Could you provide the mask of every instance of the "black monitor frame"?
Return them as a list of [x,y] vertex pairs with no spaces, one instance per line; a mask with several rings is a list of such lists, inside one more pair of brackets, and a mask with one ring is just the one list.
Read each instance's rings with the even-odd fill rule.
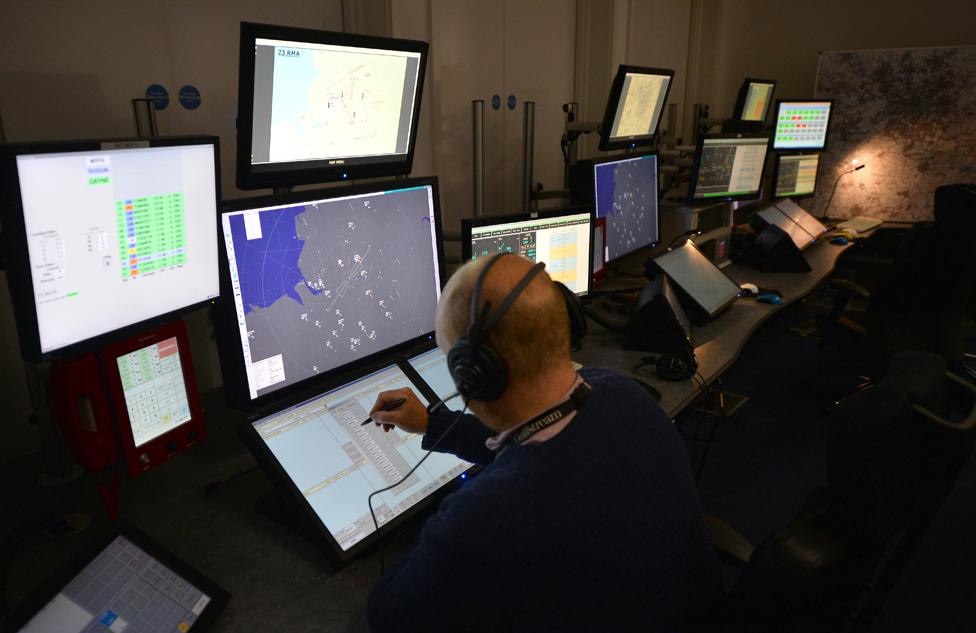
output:
[[617,262],[643,248],[653,248],[661,243],[661,162],[656,149],[632,154],[622,154],[598,159],[593,161],[593,208],[595,214],[597,205],[596,176],[596,168],[600,165],[605,165],[609,163],[620,163],[624,161],[653,156],[657,164],[654,170],[657,174],[658,180],[654,184],[657,195],[657,240],[648,244],[638,247],[633,250],[603,262],[604,266]]
[[[829,136],[834,109],[834,100],[825,98],[810,98],[806,99],[779,99],[775,102],[774,119],[771,134],[771,144],[770,149],[775,152],[817,151],[822,152],[826,147],[829,140]],[[791,147],[782,148],[777,148],[775,144],[776,132],[781,104],[798,103],[803,102],[810,102],[830,105],[824,137],[824,141],[822,146]]]
[[[675,70],[627,65],[622,64],[618,68],[617,74],[612,82],[601,126],[599,150],[603,151],[651,146],[656,144],[661,120],[674,80]],[[658,113],[655,128],[649,134],[631,137],[623,137],[616,139],[610,139],[610,134],[615,116],[620,103],[621,96],[627,73],[633,73],[662,76],[668,76],[668,81],[662,103],[662,111]]]
[[769,113],[776,102],[770,100],[766,107],[763,119],[756,121],[746,121],[743,117],[743,112],[751,83],[772,85],[773,88],[770,94],[771,99],[775,92],[777,81],[764,79],[746,77],[740,87],[735,104],[732,117],[733,119],[750,123],[756,123],[761,127],[768,118]]
[[[241,22],[240,36],[236,169],[236,182],[238,187],[245,190],[408,174],[412,171],[429,46],[428,42],[320,30]],[[283,163],[273,168],[257,169],[251,163],[253,128],[255,65],[255,42],[257,38],[421,53],[410,133],[406,154],[350,159],[329,159]]]
[[[815,195],[816,190],[819,185],[822,153],[816,150],[809,151],[783,152],[776,152],[773,160],[772,177],[769,190],[771,199],[784,198],[805,198]],[[814,191],[800,196],[781,196],[777,194],[777,185],[781,162],[784,157],[801,156],[810,155],[814,154],[818,156],[817,169],[814,186]]]
[[362,185],[324,188],[283,194],[234,199],[223,202],[218,222],[220,226],[218,251],[220,270],[220,300],[215,304],[213,317],[224,387],[228,401],[237,409],[249,411],[257,409],[271,402],[283,401],[312,385],[325,384],[332,376],[340,375],[400,351],[434,339],[434,330],[368,355],[252,399],[250,397],[227,253],[222,228],[222,218],[225,213],[249,209],[292,204],[416,187],[432,186],[435,225],[436,261],[442,291],[446,280],[438,183],[436,177],[387,181]]
[[3,620],[0,630],[4,633],[16,633],[41,610],[95,558],[120,535],[162,563],[210,597],[210,602],[191,629],[192,633],[201,633],[210,629],[230,599],[230,594],[224,589],[130,524],[120,520],[88,542],[64,565],[38,587]]
[[466,263],[472,259],[472,228],[543,219],[548,219],[584,213],[588,213],[590,217],[590,245],[587,266],[587,287],[584,293],[577,292],[577,296],[585,296],[591,294],[593,283],[593,229],[596,218],[595,205],[584,205],[574,208],[547,210],[539,210],[525,213],[477,218],[465,218],[461,220],[461,244],[462,262]]
[[[122,138],[28,143],[16,143],[0,147],[0,179],[3,219],[3,232],[0,241],[7,256],[8,283],[16,320],[21,353],[22,357],[36,362],[95,351],[108,342],[128,337],[170,321],[198,308],[215,303],[213,299],[204,300],[65,346],[46,352],[41,351],[40,338],[22,199],[16,160],[19,155],[134,149],[196,145],[212,145],[214,154],[215,199],[213,222],[218,223],[221,191],[219,158],[220,154],[219,137],[200,134],[200,136],[174,136],[145,139]],[[219,240],[219,223],[216,234]]]
[[[406,511],[383,524],[374,532],[347,550],[343,550],[288,474],[284,467],[260,436],[254,427],[254,423],[285,409],[348,384],[391,365],[397,365],[429,402],[435,403],[441,400],[410,364],[409,359],[431,350],[437,345],[432,341],[423,341],[409,348],[399,350],[397,354],[391,353],[338,375],[333,376],[327,381],[293,395],[287,401],[264,407],[262,411],[250,413],[239,429],[239,434],[245,444],[265,470],[276,487],[288,497],[301,511],[306,524],[300,527],[316,534],[315,542],[332,561],[341,567],[368,551],[399,526],[458,488],[462,481],[449,482]],[[464,479],[480,470],[480,466],[474,464],[458,479]]]
[[[763,197],[764,176],[766,172],[766,167],[771,151],[771,139],[769,134],[763,133],[720,133],[700,136],[696,147],[688,185],[687,200],[688,205],[699,205],[742,200],[756,200]],[[759,186],[755,193],[749,192],[736,195],[725,195],[702,198],[694,197],[697,179],[702,159],[705,140],[722,139],[732,140],[750,138],[765,138],[767,142],[766,151],[759,181]]]
[[687,247],[697,252],[713,269],[726,278],[734,286],[738,288],[738,283],[729,276],[727,272],[713,263],[690,238],[682,244],[676,246],[650,260],[648,269],[656,273],[667,275],[676,294],[683,307],[688,318],[693,325],[701,326],[717,318],[732,306],[741,297],[741,291],[714,310],[710,312],[657,262],[659,258],[667,255],[674,250]]

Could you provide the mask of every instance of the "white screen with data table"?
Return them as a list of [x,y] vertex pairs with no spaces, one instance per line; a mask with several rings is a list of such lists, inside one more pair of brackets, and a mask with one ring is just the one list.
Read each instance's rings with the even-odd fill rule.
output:
[[46,353],[216,297],[219,293],[216,212],[217,198],[214,145],[199,145],[21,155],[17,163],[41,351]]
[[191,417],[177,339],[173,337],[116,358],[135,446],[139,447],[189,421]]
[[[394,430],[387,432],[372,422],[363,425],[380,392],[407,387],[414,389],[425,405],[429,404],[398,366],[393,365],[253,423],[253,428],[344,552],[375,532],[367,500],[371,493],[400,481],[427,453],[421,446],[422,436]],[[448,454],[432,453],[428,459],[399,486],[372,499],[378,525],[382,526],[424,500],[470,468],[470,463]]]

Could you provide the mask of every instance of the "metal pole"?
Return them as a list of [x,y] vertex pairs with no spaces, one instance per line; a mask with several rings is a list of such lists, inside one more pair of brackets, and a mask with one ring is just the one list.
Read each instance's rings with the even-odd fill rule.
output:
[[535,102],[527,100],[524,104],[523,137],[523,159],[522,192],[523,196],[522,205],[523,210],[527,212],[531,210],[532,200],[534,149],[534,134]]
[[667,129],[670,136],[669,142],[665,145],[669,147],[674,147],[677,143],[677,128],[676,124],[677,116],[677,104],[672,103],[668,105],[667,124]]
[[[132,102],[135,126],[136,130],[136,136],[140,138],[153,138],[158,136],[158,130],[153,99],[145,98],[133,98]],[[148,128],[148,134],[143,134],[143,119],[145,119],[145,127]]]
[[[567,129],[567,155],[564,168],[564,180],[563,187],[568,189],[570,187],[571,169],[578,161],[578,139],[573,139],[569,136],[569,132]],[[576,122],[579,106],[579,102],[570,102],[564,105],[564,110],[566,114],[566,122],[567,124]]]
[[706,104],[696,103],[694,106],[694,110],[692,133],[693,134],[692,141],[696,146],[700,135],[699,131],[702,121],[706,116]]
[[484,114],[485,100],[472,100],[473,149],[473,184],[474,202],[473,209],[474,217],[479,218],[484,217],[484,203],[485,199],[484,182],[485,157],[484,134]]

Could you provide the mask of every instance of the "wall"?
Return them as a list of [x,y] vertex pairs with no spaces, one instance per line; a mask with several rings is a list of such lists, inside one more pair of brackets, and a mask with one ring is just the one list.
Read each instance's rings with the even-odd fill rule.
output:
[[[237,97],[239,21],[250,21],[343,30],[343,4],[341,0],[278,0],[271,2],[252,0],[169,0],[162,2],[107,0],[93,4],[72,1],[40,0],[5,4],[0,29],[0,111],[8,141],[67,139],[134,135],[130,98],[142,96],[148,84],[162,83],[172,96],[170,106],[157,114],[161,134],[216,133],[221,137],[221,176],[224,196],[243,195],[234,186],[235,125]],[[0,462],[38,449],[36,431],[26,423],[30,410],[4,275],[0,275],[0,399],[6,406],[0,419],[4,440],[0,445]],[[205,310],[189,315],[192,352],[201,389],[209,389],[219,383],[219,370]],[[202,93],[202,105],[194,112],[177,105],[175,95],[183,84],[194,84]],[[377,12],[367,6],[360,12],[345,7],[351,19],[372,19]]]
[[736,93],[744,77],[749,76],[778,79],[776,98],[809,97],[813,95],[818,53],[826,51],[976,44],[976,3],[965,0],[867,0],[860,2],[845,0],[821,0],[815,4],[766,0],[725,0],[721,4],[721,18],[717,24],[713,90],[710,101],[712,116],[730,116],[734,104]]

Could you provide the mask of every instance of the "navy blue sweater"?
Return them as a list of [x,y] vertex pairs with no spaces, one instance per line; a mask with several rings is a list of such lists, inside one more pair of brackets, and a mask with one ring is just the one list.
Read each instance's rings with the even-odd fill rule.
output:
[[[594,389],[574,419],[556,436],[543,443],[507,447],[497,454],[483,446],[492,432],[471,416],[465,416],[437,448],[488,466],[445,501],[425,525],[418,544],[381,578],[369,598],[369,620],[372,631],[687,631],[710,610],[720,592],[719,567],[708,541],[686,451],[670,420],[642,388],[628,378],[607,370],[584,369],[580,372]],[[432,415],[424,443],[436,440],[453,419],[453,414]]]

